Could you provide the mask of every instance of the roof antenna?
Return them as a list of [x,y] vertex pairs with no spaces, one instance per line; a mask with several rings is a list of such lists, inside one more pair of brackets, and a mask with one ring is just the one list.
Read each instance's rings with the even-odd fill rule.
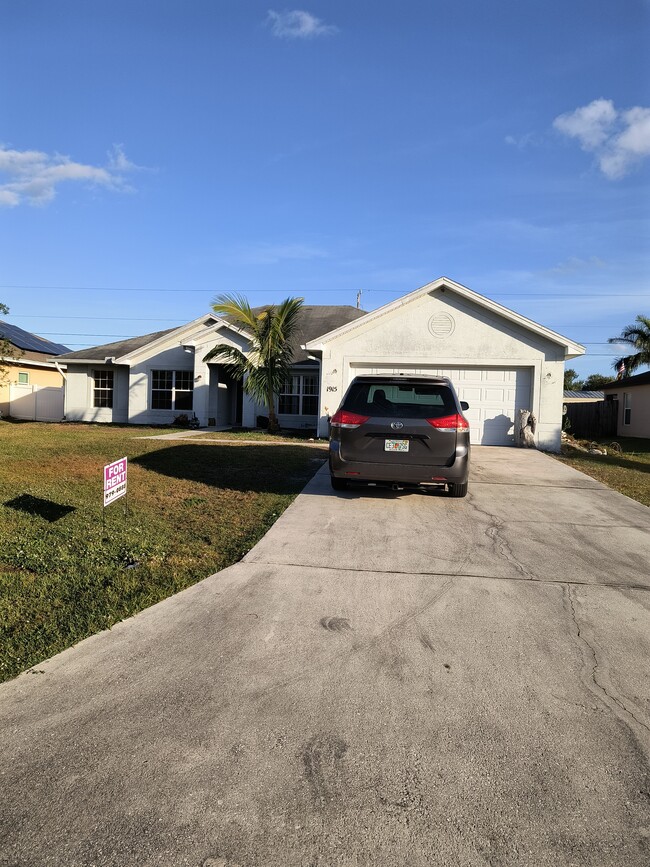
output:
[[360,309],[361,300],[362,290],[358,290],[356,298],[356,309]]

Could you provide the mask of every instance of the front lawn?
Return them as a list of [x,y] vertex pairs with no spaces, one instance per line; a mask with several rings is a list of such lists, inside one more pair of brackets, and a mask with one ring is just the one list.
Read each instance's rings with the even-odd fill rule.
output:
[[[235,562],[257,542],[321,465],[327,451],[301,446],[247,446],[195,441],[163,441],[138,438],[165,432],[157,429],[101,425],[10,423],[3,420],[0,429],[0,680],[10,678],[40,661]],[[102,531],[102,466],[124,456],[129,457],[128,516],[124,497],[105,509],[105,535]]]
[[[553,455],[558,459],[646,506],[650,506],[650,440],[638,438],[620,438],[616,440],[624,450],[621,455],[608,448],[611,439],[601,441],[608,453],[607,455],[594,455],[581,451],[570,445],[562,445],[562,455]],[[580,445],[587,448],[590,442],[580,440]]]
[[[313,431],[288,431],[282,430],[277,434],[272,434],[265,430],[238,428],[221,431],[206,431],[199,434],[193,434],[192,439],[199,439],[204,438],[230,440],[236,441],[241,440],[247,441],[276,442],[318,442]],[[326,440],[320,441],[325,444]]]

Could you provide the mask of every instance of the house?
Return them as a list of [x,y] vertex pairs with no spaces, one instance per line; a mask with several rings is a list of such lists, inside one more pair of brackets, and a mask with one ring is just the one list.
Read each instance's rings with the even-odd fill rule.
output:
[[618,401],[616,436],[650,438],[650,371],[607,383],[603,388],[606,401]]
[[[537,437],[540,448],[559,450],[561,429],[564,362],[585,353],[584,347],[447,278],[443,277],[368,314],[353,307],[305,306],[292,375],[277,404],[280,425],[315,429],[321,437],[327,434],[329,417],[335,412],[351,379],[358,373],[413,372],[450,376],[461,398],[469,403],[468,415],[474,444],[505,445],[514,443],[513,425],[518,409],[530,409],[538,417]],[[216,343],[227,343],[246,352],[249,346],[247,333],[224,318],[209,313],[177,328],[64,355],[67,371],[65,412],[67,420],[169,424],[180,413],[195,414],[202,426],[255,425],[257,417],[266,411],[242,393],[241,384],[232,380],[223,364],[202,360]]]
[[45,339],[0,319],[0,337],[9,342],[16,351],[15,357],[0,358],[0,417],[10,417],[37,420],[61,420],[63,413],[63,375],[53,358],[69,351],[68,347]]

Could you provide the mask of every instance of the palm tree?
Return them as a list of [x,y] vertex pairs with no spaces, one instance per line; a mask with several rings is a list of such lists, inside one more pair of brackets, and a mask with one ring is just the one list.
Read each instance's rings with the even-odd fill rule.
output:
[[279,425],[275,409],[275,398],[281,391],[289,376],[293,355],[291,340],[295,333],[303,303],[303,298],[288,298],[278,305],[271,305],[255,312],[243,295],[222,295],[215,299],[211,308],[216,314],[228,317],[230,321],[248,333],[251,344],[248,354],[244,354],[240,349],[224,344],[218,344],[204,356],[204,362],[216,359],[223,362],[232,377],[243,382],[244,391],[257,401],[268,406],[269,432],[278,432]]
[[635,320],[636,324],[626,326],[619,337],[609,338],[608,343],[626,343],[638,350],[636,353],[616,359],[612,366],[618,371],[624,364],[624,375],[630,375],[641,366],[650,365],[650,317],[638,315]]

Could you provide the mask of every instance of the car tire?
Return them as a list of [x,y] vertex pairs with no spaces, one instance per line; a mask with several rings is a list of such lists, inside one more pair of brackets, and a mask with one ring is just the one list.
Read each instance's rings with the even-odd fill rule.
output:
[[347,480],[330,475],[331,486],[334,490],[339,491],[346,490],[348,486]]
[[449,483],[448,488],[450,496],[456,498],[461,498],[466,496],[468,491],[468,482],[463,483]]

